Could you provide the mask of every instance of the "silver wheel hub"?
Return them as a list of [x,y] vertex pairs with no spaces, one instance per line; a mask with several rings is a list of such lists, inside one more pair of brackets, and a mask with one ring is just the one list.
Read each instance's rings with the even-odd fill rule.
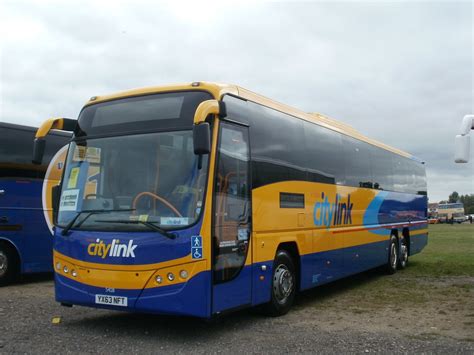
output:
[[397,265],[397,254],[396,247],[395,243],[392,243],[391,245],[390,258],[391,267],[395,269]]
[[402,243],[401,248],[401,262],[403,265],[406,264],[407,258],[408,260],[408,249],[406,244],[404,243]]
[[0,251],[0,277],[4,275],[7,271],[8,263],[8,259],[6,255],[3,251]]
[[284,304],[293,291],[294,285],[294,279],[292,274],[286,265],[280,264],[276,269],[274,274],[273,281],[273,290],[275,297],[279,304]]

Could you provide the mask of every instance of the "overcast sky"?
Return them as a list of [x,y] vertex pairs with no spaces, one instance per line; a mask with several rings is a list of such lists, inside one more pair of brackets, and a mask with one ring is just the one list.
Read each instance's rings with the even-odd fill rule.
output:
[[429,199],[434,202],[446,198],[454,189],[461,194],[474,193],[474,164],[453,164],[453,142],[465,114],[474,113],[473,26],[473,2],[267,2],[256,4],[252,2],[162,2],[48,1],[28,2],[16,1],[0,1],[0,121],[38,126],[46,117],[57,116],[76,118],[81,107],[89,97],[138,87],[204,80],[232,83],[309,112],[320,112],[349,124],[367,135],[414,154],[427,162]]

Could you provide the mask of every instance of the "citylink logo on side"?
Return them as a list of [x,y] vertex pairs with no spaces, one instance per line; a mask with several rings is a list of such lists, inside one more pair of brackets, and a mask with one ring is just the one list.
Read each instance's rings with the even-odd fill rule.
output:
[[88,244],[87,250],[88,254],[92,256],[98,256],[104,259],[108,256],[111,257],[128,257],[135,258],[134,250],[136,249],[137,245],[133,245],[133,240],[129,240],[128,244],[121,244],[119,239],[113,239],[111,243],[109,244],[104,243],[104,241],[97,239],[95,243]]
[[332,223],[332,225],[352,224],[352,216],[351,216],[353,205],[350,194],[348,194],[347,199],[343,199],[339,194],[336,194],[334,202],[330,202],[327,195],[325,196],[324,192],[322,192],[321,195],[322,202],[316,202],[314,208],[313,214],[314,224],[319,226],[324,225],[328,230]]

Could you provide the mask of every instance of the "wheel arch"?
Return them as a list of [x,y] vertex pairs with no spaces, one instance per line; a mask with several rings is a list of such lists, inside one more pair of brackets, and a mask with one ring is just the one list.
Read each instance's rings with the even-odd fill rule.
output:
[[18,266],[18,270],[21,274],[23,272],[21,259],[22,261],[22,256],[19,249],[15,243],[11,240],[7,238],[3,237],[0,236],[0,245],[5,245],[9,246],[15,251],[18,262],[17,268]]
[[297,283],[296,281],[297,286],[297,290],[300,290],[301,276],[301,260],[299,250],[296,241],[290,241],[286,242],[282,242],[278,245],[277,252],[281,250],[284,250],[289,253],[291,257],[295,264],[296,269],[296,273]]

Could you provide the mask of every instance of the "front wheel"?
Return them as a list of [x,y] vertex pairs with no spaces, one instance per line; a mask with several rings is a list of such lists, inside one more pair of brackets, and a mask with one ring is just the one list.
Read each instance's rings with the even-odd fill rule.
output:
[[390,243],[389,248],[388,259],[386,267],[386,270],[388,274],[392,274],[396,273],[398,264],[398,244],[397,239],[393,234],[390,238]]
[[265,305],[263,309],[266,314],[274,317],[286,314],[290,309],[293,304],[296,292],[296,269],[292,258],[288,252],[284,250],[279,250],[275,258],[273,266],[271,299],[269,303]]

